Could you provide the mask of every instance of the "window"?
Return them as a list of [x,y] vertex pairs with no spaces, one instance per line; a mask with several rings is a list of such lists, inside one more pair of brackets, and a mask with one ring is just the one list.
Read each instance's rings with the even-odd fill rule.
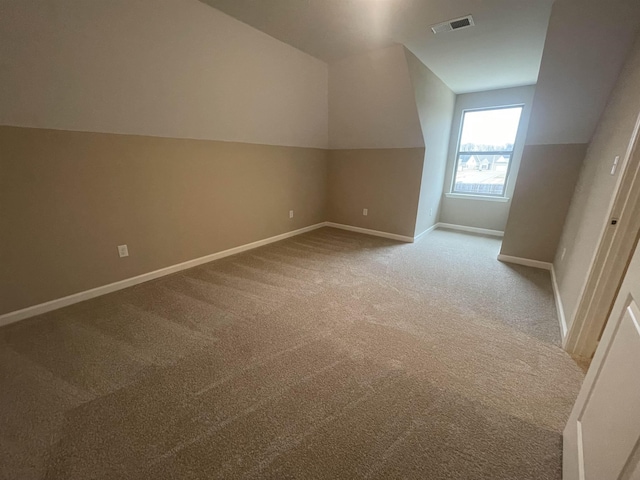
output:
[[506,183],[510,167],[517,132],[523,106],[510,106],[480,110],[463,111],[462,126],[456,156],[456,162],[452,188],[452,193],[489,196],[504,196]]

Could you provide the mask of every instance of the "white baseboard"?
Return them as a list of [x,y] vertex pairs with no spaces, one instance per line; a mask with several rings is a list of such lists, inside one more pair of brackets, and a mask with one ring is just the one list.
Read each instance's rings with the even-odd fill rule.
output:
[[[150,272],[109,284],[15,311],[0,315],[0,326],[12,323],[116,291],[183,270],[272,243],[326,226],[400,241],[410,243],[414,242],[435,229],[439,227],[471,232],[502,236],[503,232],[479,228],[442,223],[437,223],[415,237],[406,236],[331,222],[322,222],[320,223],[229,249]],[[551,270],[551,264],[522,258],[499,255],[498,259],[502,261]],[[563,331],[566,333],[566,324]],[[563,312],[560,308],[558,312]]]
[[463,231],[468,232],[488,235],[500,237],[504,237],[504,232],[502,231],[488,229],[468,226],[446,223],[440,223],[440,222],[436,224],[436,228],[442,228]]
[[551,270],[551,274],[552,284],[554,296],[560,327],[562,344],[563,346],[566,338],[568,328],[567,327],[563,304],[560,294],[556,276],[555,271],[552,264]]
[[140,275],[50,301],[15,311],[0,315],[0,326],[5,325],[61,308],[70,305],[116,291],[180,271],[259,247],[317,229],[325,226],[326,222],[316,224],[306,227],[219,252],[201,257]]
[[342,224],[331,222],[325,222],[326,226],[350,231],[381,237],[400,241],[410,243],[415,242],[413,237],[406,236],[385,232],[374,230],[358,227]]
[[416,236],[414,236],[413,241],[415,242],[417,241],[425,235],[436,229],[438,227],[438,223],[436,223],[418,235]]
[[554,268],[552,263],[512,256],[499,254],[498,259],[499,261],[538,268],[550,271],[554,298],[557,312],[561,335],[561,343],[563,346],[567,333],[567,327],[563,304],[561,299]]
[[552,268],[552,263],[546,262],[524,258],[512,256],[507,255],[499,254],[497,259],[502,262],[515,264],[537,268],[546,270],[550,271]]

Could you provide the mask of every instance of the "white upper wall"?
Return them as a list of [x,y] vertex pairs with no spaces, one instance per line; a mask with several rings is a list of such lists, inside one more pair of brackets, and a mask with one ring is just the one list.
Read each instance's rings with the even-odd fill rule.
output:
[[588,143],[591,138],[637,32],[640,19],[640,2],[636,0],[556,0],[552,10],[536,90],[532,115],[526,144],[551,144]]
[[0,4],[0,124],[30,127],[246,142],[251,143],[324,148],[328,146],[328,68],[326,64],[196,0],[119,0],[97,1],[58,0],[3,0]]
[[417,107],[403,46],[399,45],[351,57],[329,65],[329,146],[333,149],[382,148],[423,147],[424,143]]

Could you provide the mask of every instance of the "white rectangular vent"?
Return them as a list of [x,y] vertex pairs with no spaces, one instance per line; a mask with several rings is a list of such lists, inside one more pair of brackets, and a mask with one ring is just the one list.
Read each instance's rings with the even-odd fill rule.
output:
[[442,33],[474,26],[474,22],[472,16],[468,14],[468,16],[458,18],[430,26],[434,34]]

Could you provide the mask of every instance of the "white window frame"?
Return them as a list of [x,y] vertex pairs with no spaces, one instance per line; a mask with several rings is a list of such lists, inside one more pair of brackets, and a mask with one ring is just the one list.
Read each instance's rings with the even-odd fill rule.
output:
[[[470,198],[475,198],[492,201],[505,202],[509,200],[506,196],[513,160],[514,154],[520,131],[520,128],[523,118],[525,104],[518,103],[518,104],[496,106],[477,108],[471,108],[462,110],[460,125],[453,164],[453,173],[449,193],[446,194],[447,197]],[[466,112],[473,112],[499,110],[511,108],[521,108],[521,113],[512,150],[508,151],[468,152],[461,152],[460,150]],[[455,190],[456,179],[461,153],[466,154],[491,155],[509,155],[509,162],[505,176],[504,186],[502,194],[481,193],[471,192],[460,192]]]

